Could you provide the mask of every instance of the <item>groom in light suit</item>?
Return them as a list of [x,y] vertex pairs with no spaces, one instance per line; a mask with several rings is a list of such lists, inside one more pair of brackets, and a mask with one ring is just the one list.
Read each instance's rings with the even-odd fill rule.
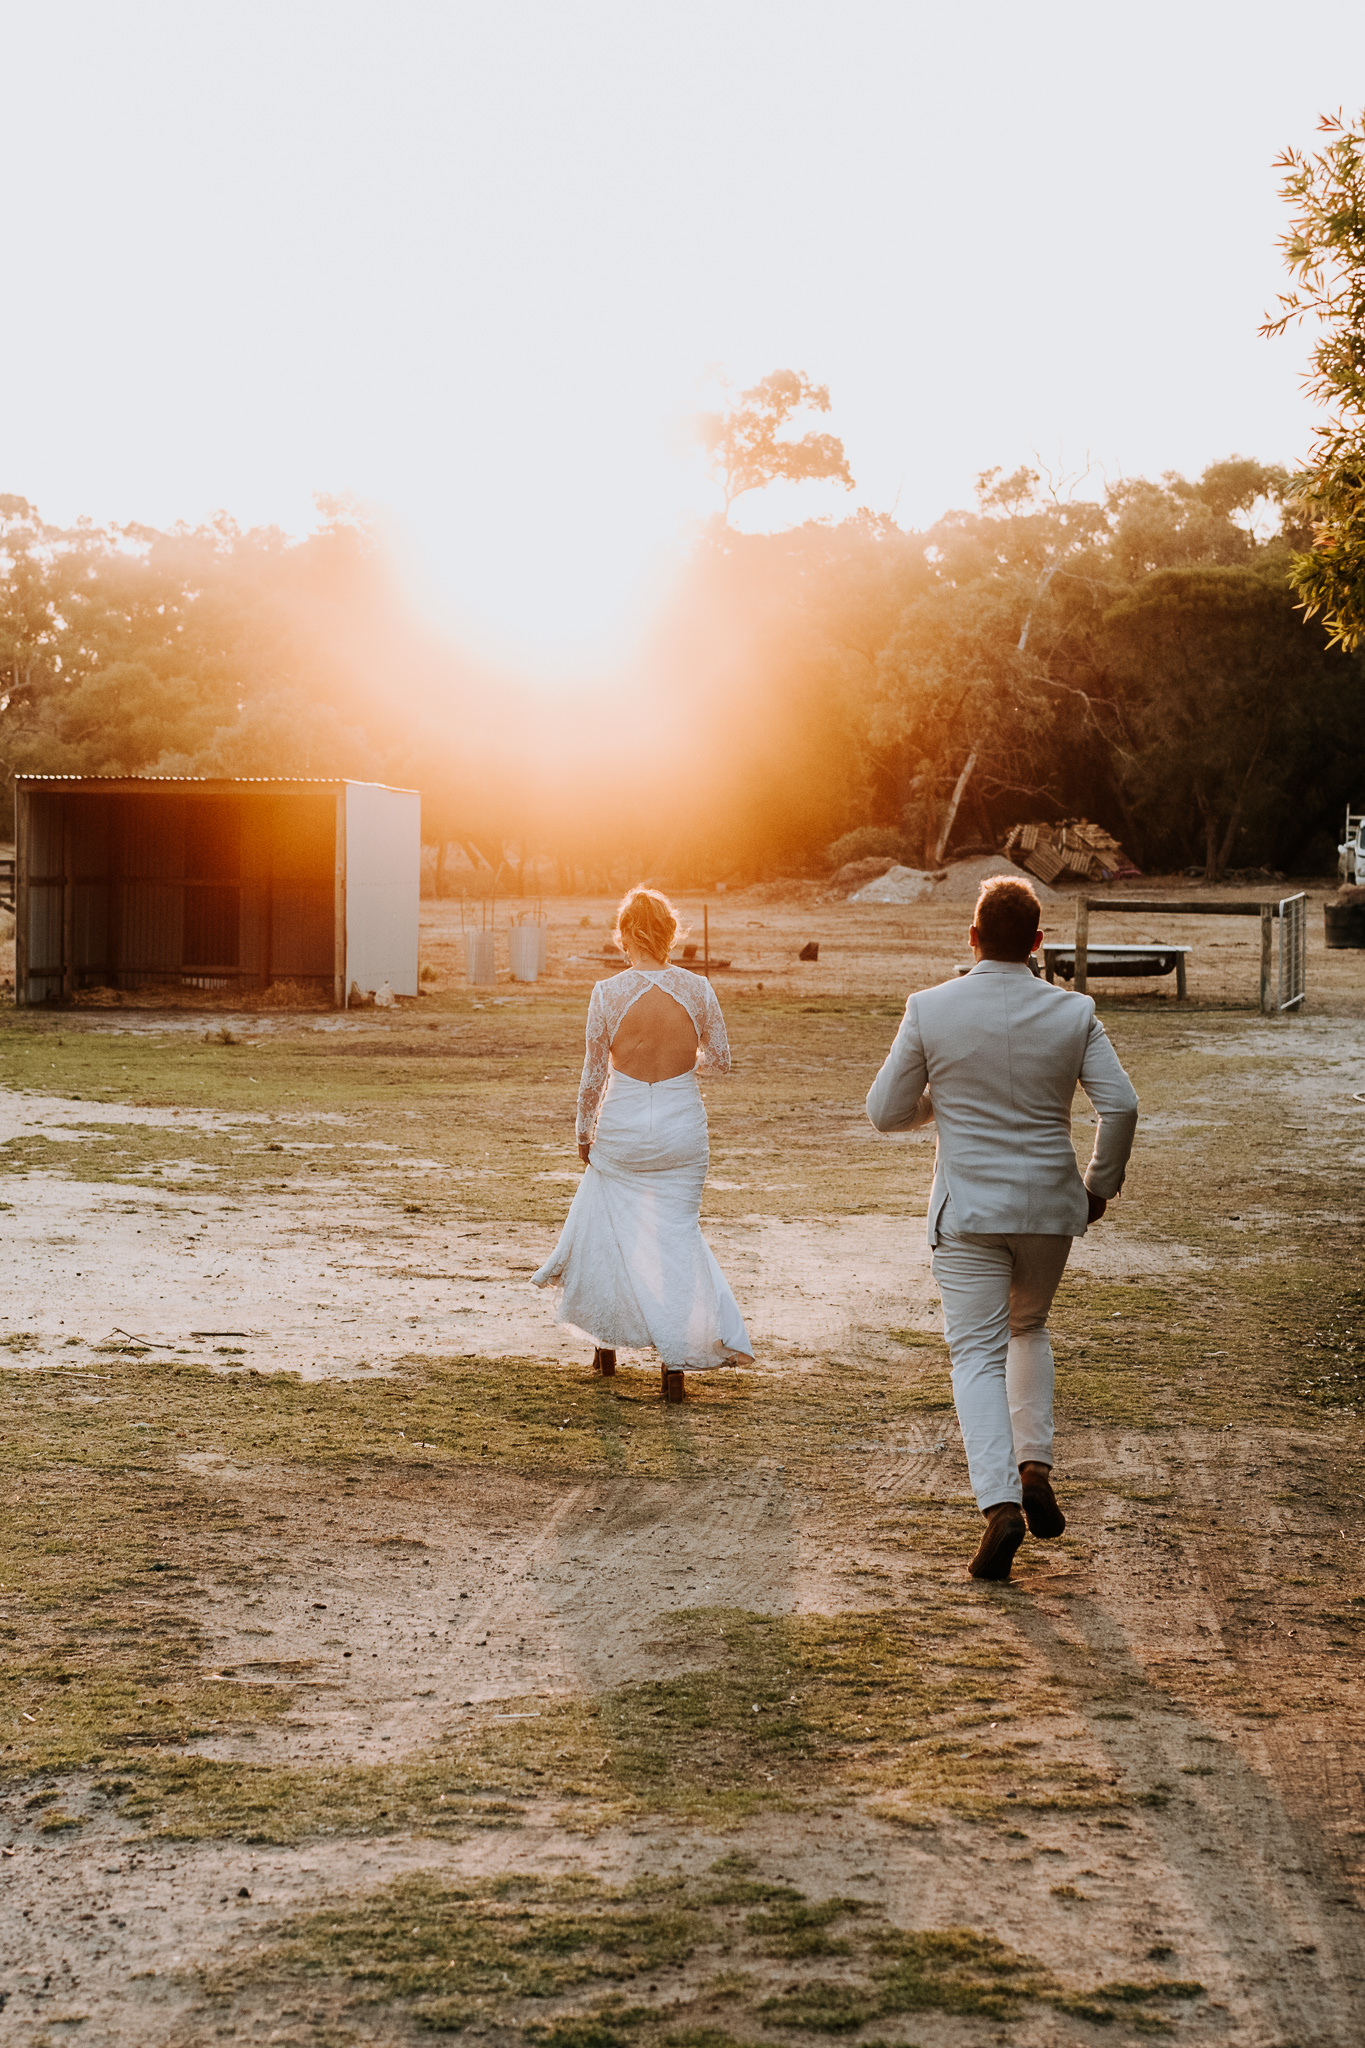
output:
[[[1055,987],[1032,974],[1028,958],[1041,942],[1039,901],[1029,883],[995,876],[983,885],[969,937],[976,964],[964,977],[909,996],[901,1028],[866,1100],[869,1119],[879,1132],[907,1131],[934,1120],[938,1143],[927,1226],[951,1359],[954,1397],[974,1492],[987,1524],[969,1571],[976,1579],[1005,1580],[1027,1529],[1038,1538],[1059,1536],[1066,1522],[1052,1491],[1054,1366],[1046,1319],[1074,1239],[1100,1218],[1122,1184],[1137,1123],[1137,1097],[1087,996]],[[1071,1110],[1078,1082],[1097,1112],[1094,1150],[1083,1180],[1071,1138]]]

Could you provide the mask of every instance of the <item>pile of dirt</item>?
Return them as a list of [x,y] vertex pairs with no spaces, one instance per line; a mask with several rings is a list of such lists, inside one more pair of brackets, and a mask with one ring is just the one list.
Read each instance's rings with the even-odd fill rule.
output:
[[1060,900],[1058,894],[1028,874],[1023,869],[1001,855],[996,854],[952,863],[939,892],[944,899],[974,901],[984,881],[997,875],[1010,877],[1030,883],[1039,899],[1044,902]]
[[920,870],[893,863],[880,876],[854,891],[848,900],[861,904],[911,904],[931,899],[943,883],[943,875]]
[[849,901],[861,904],[903,905],[935,900],[954,901],[974,901],[984,880],[996,875],[1007,875],[1032,884],[1041,901],[1058,901],[1055,892],[1036,882],[1023,870],[999,855],[990,855],[952,863],[946,870],[924,871],[898,865],[891,866],[881,876],[854,892]]
[[844,896],[883,876],[899,865],[893,856],[870,856],[865,858],[844,863],[832,876],[830,884],[831,892]]

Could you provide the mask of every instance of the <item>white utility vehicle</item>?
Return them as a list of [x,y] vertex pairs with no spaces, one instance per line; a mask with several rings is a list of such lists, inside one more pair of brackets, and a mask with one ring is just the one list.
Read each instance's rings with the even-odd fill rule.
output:
[[1338,848],[1338,873],[1344,885],[1365,885],[1365,847],[1362,843],[1362,834],[1365,830],[1365,813],[1353,812],[1347,807],[1344,841]]

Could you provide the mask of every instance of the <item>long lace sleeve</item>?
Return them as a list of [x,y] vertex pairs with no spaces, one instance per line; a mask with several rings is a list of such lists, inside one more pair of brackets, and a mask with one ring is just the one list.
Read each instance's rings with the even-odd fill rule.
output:
[[704,992],[702,999],[702,1016],[698,1025],[698,1071],[727,1074],[731,1071],[731,1058],[725,1024],[719,1003],[708,981],[698,980],[697,987]]
[[586,1030],[586,1047],[577,1105],[576,1130],[578,1143],[592,1143],[602,1098],[609,1077],[610,1059],[610,1032],[602,992],[604,984],[599,983],[594,987],[589,1005]]

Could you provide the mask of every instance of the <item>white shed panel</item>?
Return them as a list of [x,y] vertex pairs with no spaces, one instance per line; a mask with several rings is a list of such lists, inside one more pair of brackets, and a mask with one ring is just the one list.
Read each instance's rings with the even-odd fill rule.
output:
[[396,995],[414,996],[418,993],[421,848],[420,794],[379,785],[350,782],[345,785],[346,955],[347,995],[353,983],[369,995],[386,982]]

